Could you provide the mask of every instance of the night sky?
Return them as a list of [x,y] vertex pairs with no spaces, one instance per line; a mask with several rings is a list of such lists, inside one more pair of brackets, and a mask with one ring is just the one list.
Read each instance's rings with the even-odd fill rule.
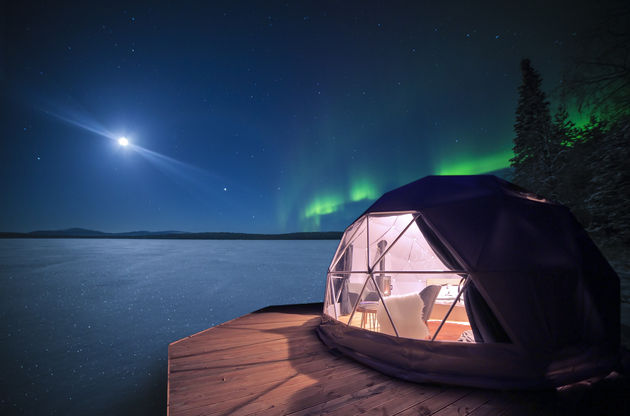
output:
[[[476,174],[506,168],[510,161],[521,59],[527,57],[544,78],[547,92],[553,90],[575,49],[576,39],[600,11],[594,2],[528,1],[441,5],[437,2],[208,2],[204,5],[181,2],[121,3],[7,1],[2,12],[0,144],[0,232],[80,227],[112,232],[141,230],[221,231],[269,233],[343,229],[385,191],[430,174]],[[119,137],[129,138],[130,146],[119,146]]]

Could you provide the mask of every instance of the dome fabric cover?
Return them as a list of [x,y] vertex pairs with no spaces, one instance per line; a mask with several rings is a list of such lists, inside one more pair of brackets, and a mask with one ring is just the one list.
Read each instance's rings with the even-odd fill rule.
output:
[[492,175],[473,176],[429,176],[384,194],[363,215],[382,212],[417,211],[428,228],[422,234],[433,233],[443,248],[443,254],[453,257],[470,278],[472,290],[480,295],[506,334],[503,342],[463,343],[401,338],[351,327],[324,314],[318,330],[320,337],[327,345],[383,372],[410,380],[498,388],[526,388],[555,387],[598,375],[606,375],[618,365],[620,334],[619,278],[580,225],[566,207],[543,199]]

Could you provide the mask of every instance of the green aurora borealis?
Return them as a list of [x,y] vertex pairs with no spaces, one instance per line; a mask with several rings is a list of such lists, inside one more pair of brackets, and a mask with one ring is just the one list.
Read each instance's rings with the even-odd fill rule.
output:
[[[305,229],[314,230],[320,230],[322,217],[336,213],[350,203],[363,202],[366,207],[389,189],[380,188],[378,180],[366,176],[350,183],[346,191],[317,193],[306,205],[301,215],[301,224]],[[475,157],[467,159],[461,158],[455,158],[451,160],[440,161],[432,174],[439,175],[470,175],[481,174],[498,171],[507,168],[510,164],[509,159],[514,156],[511,150],[487,156]]]
[[513,156],[513,151],[508,151],[490,155],[467,159],[455,159],[451,161],[441,161],[435,173],[437,175],[470,175],[481,174],[500,170],[509,167],[510,163],[509,161]]

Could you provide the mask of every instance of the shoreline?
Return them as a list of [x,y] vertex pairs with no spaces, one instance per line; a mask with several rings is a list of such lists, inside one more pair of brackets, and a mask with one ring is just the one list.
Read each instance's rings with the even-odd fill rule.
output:
[[101,235],[90,234],[86,235],[76,234],[63,234],[42,232],[26,233],[0,232],[0,239],[157,239],[180,240],[285,240],[340,240],[344,232],[336,232],[303,232],[280,234],[255,234],[223,232],[184,233],[162,234],[149,234],[131,235],[131,233],[104,233]]

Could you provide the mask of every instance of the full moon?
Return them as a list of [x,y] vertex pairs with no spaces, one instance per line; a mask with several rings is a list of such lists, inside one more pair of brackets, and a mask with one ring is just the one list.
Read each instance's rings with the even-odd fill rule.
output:
[[123,146],[128,146],[129,142],[127,138],[126,137],[122,137],[118,139],[118,141],[119,145],[125,147]]

